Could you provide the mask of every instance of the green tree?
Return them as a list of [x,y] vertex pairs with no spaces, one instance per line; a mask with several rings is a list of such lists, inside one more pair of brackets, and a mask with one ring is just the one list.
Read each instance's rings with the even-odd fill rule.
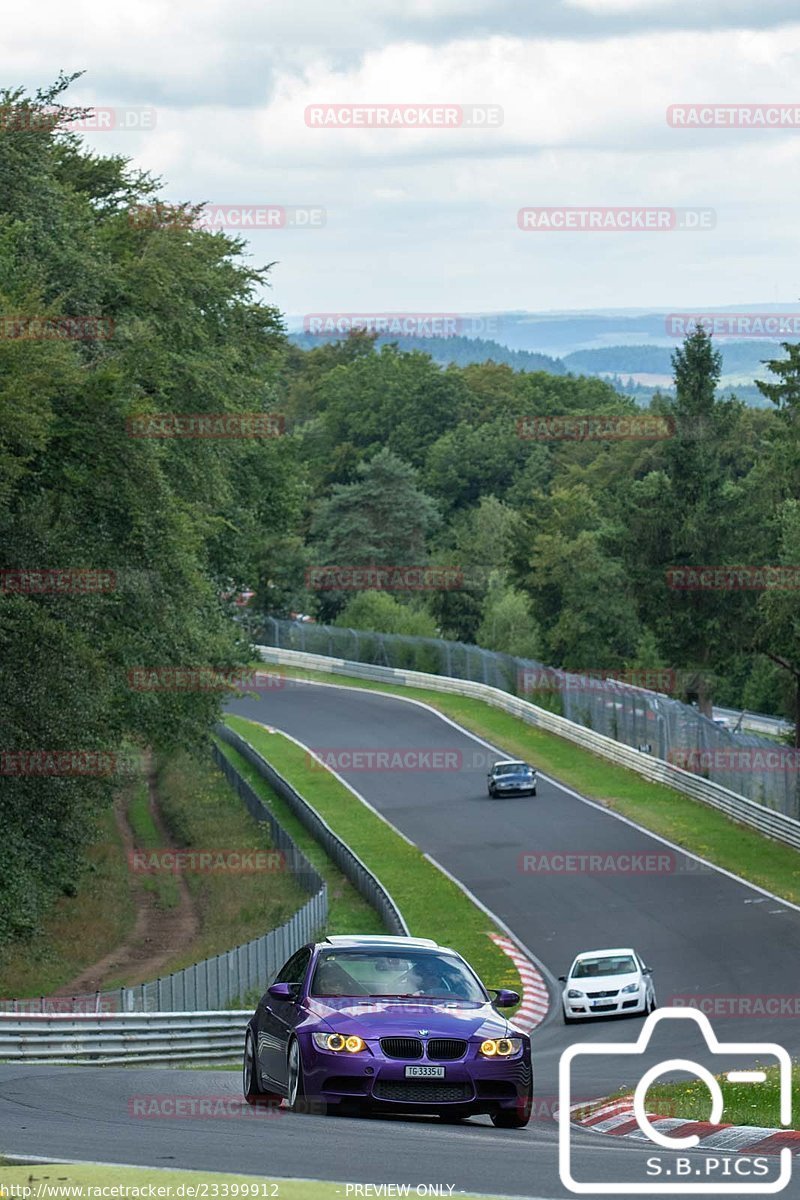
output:
[[757,635],[757,644],[771,662],[780,668],[791,694],[791,714],[795,722],[795,746],[800,748],[800,606],[797,601],[796,582],[800,560],[800,500],[788,500],[780,507],[779,520],[781,532],[778,561],[786,567],[789,584],[764,591],[759,601],[760,628]]
[[338,615],[334,624],[348,628],[409,636],[437,637],[437,629],[432,617],[426,612],[403,603],[388,593],[373,590],[369,590],[352,597]]
[[530,599],[521,592],[508,585],[503,574],[494,571],[490,579],[481,624],[477,632],[477,644],[483,648],[507,653],[519,657],[536,659],[540,656],[542,648],[541,633],[532,615]]
[[[0,346],[0,566],[11,571],[65,568],[103,570],[113,587],[91,595],[0,593],[0,653],[8,667],[0,678],[0,745],[5,750],[79,750],[118,752],[122,744],[199,746],[221,710],[221,694],[201,691],[144,692],[131,687],[128,673],[135,667],[235,667],[250,657],[218,600],[222,579],[243,578],[258,563],[259,528],[288,536],[302,508],[292,455],[253,441],[132,437],[126,421],[136,413],[245,413],[273,408],[285,338],[278,314],[254,295],[269,279],[244,263],[242,242],[183,225],[131,221],[131,207],[149,204],[160,186],[121,159],[87,155],[78,138],[61,127],[74,112],[60,102],[71,80],[62,79],[30,100],[19,91],[0,94],[0,304],[4,313],[36,326],[4,325]],[[0,876],[7,882],[0,907],[0,943],[32,933],[57,893],[74,890],[97,814],[112,798],[114,778],[6,776],[0,794]],[[46,317],[93,318],[85,336],[55,339],[25,336]]]

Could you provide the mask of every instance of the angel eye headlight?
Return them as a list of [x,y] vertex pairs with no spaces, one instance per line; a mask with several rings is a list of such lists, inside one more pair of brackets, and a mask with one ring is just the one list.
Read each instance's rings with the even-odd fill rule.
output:
[[318,1048],[330,1051],[356,1053],[366,1050],[366,1044],[362,1038],[354,1035],[346,1037],[339,1033],[332,1033],[316,1032],[312,1034],[314,1043]]
[[516,1054],[520,1052],[522,1048],[522,1039],[518,1038],[500,1038],[498,1039],[488,1039],[483,1042],[480,1047],[480,1054],[486,1057],[498,1057],[505,1058]]

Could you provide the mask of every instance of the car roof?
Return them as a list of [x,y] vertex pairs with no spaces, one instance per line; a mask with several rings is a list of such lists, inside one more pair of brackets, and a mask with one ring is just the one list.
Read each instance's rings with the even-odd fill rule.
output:
[[580,961],[587,958],[612,957],[626,955],[638,957],[632,947],[623,948],[603,949],[599,950],[582,952],[576,956],[575,961]]
[[443,949],[432,939],[407,936],[379,935],[328,935],[319,945],[327,945],[351,947],[370,947],[391,949],[404,948],[428,948]]

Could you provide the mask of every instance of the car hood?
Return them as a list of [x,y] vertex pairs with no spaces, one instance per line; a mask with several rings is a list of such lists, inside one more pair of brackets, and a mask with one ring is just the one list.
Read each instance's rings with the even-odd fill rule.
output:
[[642,978],[638,971],[613,976],[595,977],[568,980],[564,988],[588,992],[620,990],[629,984],[641,982]]
[[383,1036],[403,1036],[418,1037],[423,1028],[430,1037],[500,1037],[518,1033],[489,1003],[478,1005],[418,1000],[403,1002],[390,1000],[330,997],[309,998],[308,1009],[311,1014],[343,1034],[356,1034],[365,1038],[375,1038]]

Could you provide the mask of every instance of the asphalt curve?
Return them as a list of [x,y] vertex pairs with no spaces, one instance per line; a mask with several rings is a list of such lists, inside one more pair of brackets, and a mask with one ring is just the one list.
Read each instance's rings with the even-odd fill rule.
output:
[[[340,774],[376,808],[462,882],[518,936],[553,976],[563,973],[577,950],[604,946],[635,945],[653,967],[660,1004],[691,995],[727,1006],[800,994],[800,912],[691,859],[548,780],[540,779],[538,797],[493,801],[486,796],[485,773],[497,754],[427,709],[398,699],[350,689],[295,682],[231,704],[232,710],[287,732],[317,750],[336,751]],[[317,1117],[141,1119],[131,1107],[131,1097],[196,1093],[203,1096],[238,1093],[238,1078],[221,1072],[0,1067],[0,1150],[166,1166],[187,1166],[378,1183],[437,1183],[463,1190],[545,1197],[569,1195],[559,1181],[554,1107],[560,1054],[570,1043],[631,1042],[639,1035],[640,1018],[565,1028],[556,1010],[534,1036],[537,1114],[528,1130],[517,1133],[496,1132],[482,1117],[457,1127],[441,1127],[437,1122]],[[585,1099],[637,1080],[644,1065],[675,1055],[708,1064],[700,1040],[683,1021],[633,1064],[599,1054],[576,1064],[574,1099]],[[577,1176],[585,1180],[630,1182],[648,1179],[649,1148],[586,1132],[575,1135]],[[798,1056],[800,1036],[796,1019],[739,1016],[713,1020],[717,1037],[726,1042],[778,1042]],[[445,751],[447,770],[361,770],[346,766],[349,751]],[[608,855],[628,855],[639,870],[559,870],[568,855],[574,869],[582,854],[608,864]],[[707,1155],[689,1151],[694,1170],[710,1180]],[[792,1183],[784,1195],[800,1195]]]

